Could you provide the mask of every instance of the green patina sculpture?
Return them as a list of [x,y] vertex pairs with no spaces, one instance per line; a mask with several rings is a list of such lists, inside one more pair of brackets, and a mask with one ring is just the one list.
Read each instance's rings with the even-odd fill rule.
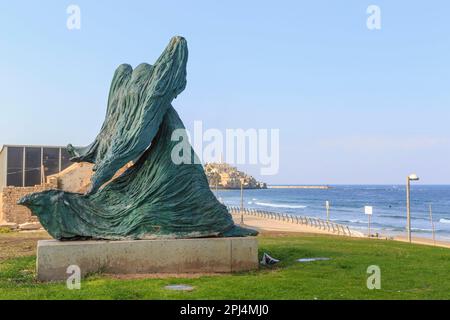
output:
[[[244,236],[257,235],[256,231],[236,226],[225,206],[219,202],[210,190],[204,171],[190,145],[189,162],[178,164],[173,161],[171,155],[174,148],[179,142],[171,140],[174,130],[185,128],[171,102],[186,86],[187,43],[183,37],[174,37],[154,65],[142,64],[133,70],[130,65],[121,65],[114,74],[109,96],[106,117],[100,132],[93,143],[83,148],[67,147],[75,162],[89,162],[95,164],[91,189],[85,194],[71,193],[58,190],[51,190],[28,195],[20,200],[19,204],[26,206],[38,217],[42,225],[54,238],[59,240],[104,239],[116,240],[125,239],[182,238],[225,236]],[[108,183],[118,170],[131,161],[133,165],[117,178]]]

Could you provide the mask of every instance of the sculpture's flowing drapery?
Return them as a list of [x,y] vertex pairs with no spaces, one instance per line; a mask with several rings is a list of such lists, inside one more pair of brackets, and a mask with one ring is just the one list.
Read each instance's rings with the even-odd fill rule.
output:
[[[255,231],[236,226],[226,208],[216,198],[210,190],[204,171],[191,147],[191,163],[176,164],[171,158],[172,150],[180,141],[171,141],[173,131],[185,127],[170,102],[186,87],[187,43],[182,37],[174,37],[154,65],[142,64],[134,70],[128,65],[121,65],[115,72],[110,90],[106,118],[99,134],[93,143],[83,148],[68,147],[73,156],[72,161],[95,163],[91,189],[85,195],[55,190],[51,190],[26,196],[18,202],[28,207],[37,215],[44,228],[56,239],[124,239],[179,238],[221,236],[237,236],[256,235]],[[130,161],[134,164],[121,175],[101,188],[117,171]]]

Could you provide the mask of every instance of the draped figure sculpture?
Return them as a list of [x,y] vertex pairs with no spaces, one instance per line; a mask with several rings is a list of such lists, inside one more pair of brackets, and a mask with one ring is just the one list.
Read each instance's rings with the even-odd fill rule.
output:
[[[96,140],[87,147],[79,148],[68,145],[68,150],[74,162],[89,162],[94,164],[90,188],[86,194],[72,193],[59,190],[50,190],[25,196],[18,202],[30,209],[38,218],[44,228],[57,240],[104,239],[114,240],[129,239],[185,238],[204,237],[245,236],[257,235],[256,231],[235,225],[225,206],[218,201],[210,189],[203,168],[189,144],[189,161],[178,163],[171,158],[174,147],[181,142],[172,140],[173,131],[185,128],[171,103],[186,87],[186,66],[188,55],[186,39],[179,37],[174,37],[154,65],[142,64],[134,69],[126,64],[119,66],[114,75],[110,90],[105,120]],[[131,166],[117,178],[111,180],[118,170],[131,162]]]

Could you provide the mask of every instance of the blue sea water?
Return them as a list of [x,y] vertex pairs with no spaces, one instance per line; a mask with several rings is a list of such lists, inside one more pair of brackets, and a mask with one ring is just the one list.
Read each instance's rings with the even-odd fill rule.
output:
[[[373,214],[371,220],[372,233],[378,232],[383,235],[391,235],[406,234],[406,187],[397,185],[338,185],[325,190],[319,189],[278,189],[244,190],[244,207],[289,214],[315,217],[326,219],[325,201],[329,201],[331,206],[330,211],[330,220],[347,225],[360,232],[367,233],[368,223],[368,216],[364,214],[364,206],[373,206]],[[411,189],[411,221],[413,236],[432,238],[432,227],[429,212],[429,205],[431,205],[437,240],[450,241],[450,186],[413,185]],[[218,196],[225,205],[232,206],[240,206],[240,190],[218,190]]]

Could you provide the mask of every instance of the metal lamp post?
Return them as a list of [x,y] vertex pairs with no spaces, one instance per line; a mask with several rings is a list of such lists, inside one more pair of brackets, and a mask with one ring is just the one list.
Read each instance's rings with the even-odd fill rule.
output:
[[241,185],[241,220],[240,222],[242,226],[244,223],[243,210],[244,210],[243,193],[243,189],[244,179],[242,178],[240,179]]
[[325,203],[326,208],[327,222],[329,222],[329,218],[330,202],[328,201],[326,201],[326,205]]
[[215,182],[215,188],[216,198],[219,199],[218,192],[218,184],[220,175],[219,174],[217,169],[215,167],[212,171],[214,174],[215,180],[214,178]]
[[410,189],[411,181],[417,181],[420,179],[419,178],[416,174],[412,174],[407,177],[407,224],[408,242],[410,243],[412,242],[411,235],[411,229],[410,204]]

